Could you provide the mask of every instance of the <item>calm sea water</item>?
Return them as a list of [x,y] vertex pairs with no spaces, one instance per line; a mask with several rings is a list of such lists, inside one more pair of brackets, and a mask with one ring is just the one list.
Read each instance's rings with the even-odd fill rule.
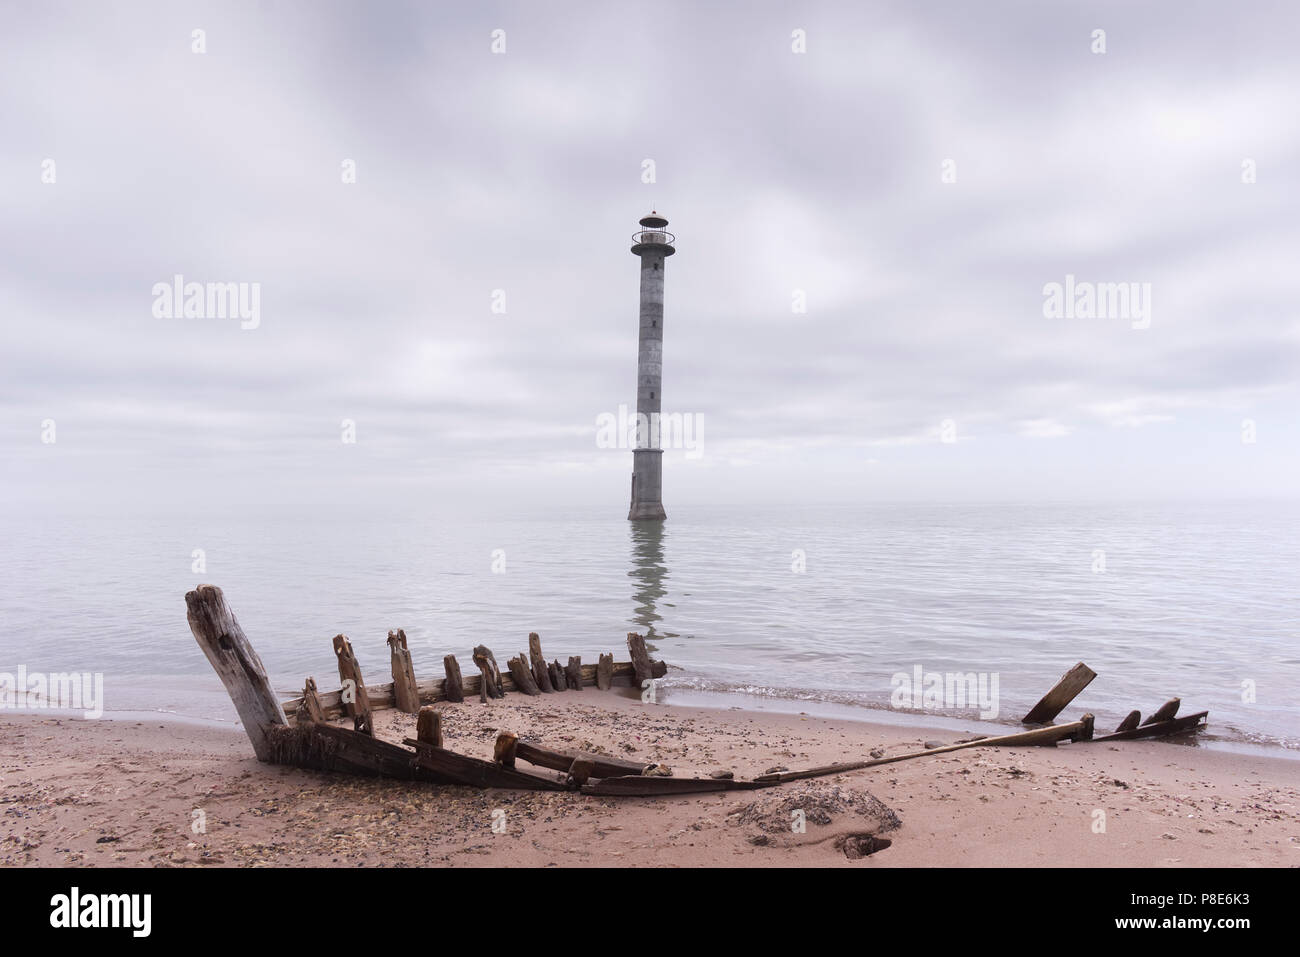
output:
[[[526,648],[528,631],[538,630],[551,657],[611,651],[624,660],[626,631],[642,630],[672,666],[666,699],[693,691],[748,693],[777,701],[888,709],[895,672],[996,672],[1001,721],[1013,722],[1073,663],[1082,659],[1101,675],[1065,714],[1093,710],[1107,731],[1132,707],[1148,713],[1170,696],[1181,695],[1185,712],[1209,709],[1215,738],[1300,749],[1300,509],[1293,505],[955,506],[675,509],[664,526],[575,514],[481,520],[443,515],[394,515],[345,509],[85,518],[41,514],[7,515],[0,545],[0,671],[103,671],[109,709],[170,711],[202,718],[233,718],[233,710],[187,628],[183,593],[201,581],[220,585],[278,687],[293,693],[310,673],[323,688],[337,683],[331,636],[347,633],[371,682],[389,681],[386,630],[405,627],[419,675],[440,675],[442,655],[455,652],[468,673],[470,648],[487,643],[501,662]],[[206,572],[192,572],[192,552],[205,550]],[[794,571],[796,549],[806,555],[806,571]],[[1242,692],[1253,681],[1254,702]]]

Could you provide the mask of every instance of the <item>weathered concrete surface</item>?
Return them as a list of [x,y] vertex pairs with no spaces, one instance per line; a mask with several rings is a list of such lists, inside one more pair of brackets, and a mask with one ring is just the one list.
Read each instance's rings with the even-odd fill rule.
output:
[[[640,288],[639,339],[637,394],[638,432],[634,457],[629,520],[664,520],[666,515],[662,502],[662,449],[658,448],[658,429],[650,429],[648,424],[657,422],[662,404],[662,368],[664,289],[664,269],[667,256],[673,251],[670,245],[655,243],[639,243],[632,251],[641,258]],[[641,224],[657,226],[661,219],[652,219],[653,214]]]

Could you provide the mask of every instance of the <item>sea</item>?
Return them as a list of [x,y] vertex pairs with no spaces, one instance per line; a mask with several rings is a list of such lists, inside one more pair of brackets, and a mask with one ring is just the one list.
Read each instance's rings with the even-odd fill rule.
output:
[[[1099,732],[1110,730],[1133,708],[1147,715],[1172,696],[1182,698],[1181,713],[1209,710],[1210,724],[1198,745],[1300,756],[1300,504],[1123,503],[788,506],[674,506],[665,523],[637,523],[579,508],[539,515],[342,506],[105,513],[37,510],[5,514],[0,551],[0,672],[101,674],[106,717],[152,717],[235,723],[234,709],[187,628],[184,594],[201,582],[219,585],[278,689],[292,697],[310,674],[322,690],[339,686],[331,638],[347,634],[369,684],[391,681],[387,632],[405,629],[418,677],[441,677],[443,656],[454,653],[468,675],[472,647],[485,643],[502,665],[538,632],[548,657],[593,662],[602,651],[626,661],[626,634],[639,631],[671,669],[656,689],[656,705],[762,709],[954,728],[1009,730],[1064,672],[1082,660],[1099,675],[1060,718],[1094,712]],[[987,692],[983,703],[959,692],[978,686]]]

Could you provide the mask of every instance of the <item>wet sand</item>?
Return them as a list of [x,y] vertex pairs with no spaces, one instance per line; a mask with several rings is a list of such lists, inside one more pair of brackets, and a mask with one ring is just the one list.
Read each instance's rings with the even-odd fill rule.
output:
[[[0,715],[0,865],[229,866],[360,865],[435,866],[1213,866],[1292,866],[1300,863],[1300,761],[1229,753],[1158,740],[1012,749],[976,748],[752,792],[734,792],[665,799],[592,797],[571,793],[494,791],[358,778],[259,764],[243,731],[167,721],[96,721],[10,713]],[[962,733],[785,714],[656,705],[590,688],[581,693],[442,705],[448,747],[489,759],[497,731],[508,729],[555,747],[598,751],[639,762],[667,764],[678,777],[727,770],[746,778],[779,766],[794,769],[920,749],[927,741],[954,742]],[[379,735],[395,741],[413,735],[414,717],[384,710],[375,715]],[[889,840],[890,846],[859,857],[865,834]]]

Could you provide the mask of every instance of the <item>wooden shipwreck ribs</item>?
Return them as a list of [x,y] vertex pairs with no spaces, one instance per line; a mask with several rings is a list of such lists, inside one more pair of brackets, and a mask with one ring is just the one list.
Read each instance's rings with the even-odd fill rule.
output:
[[[529,650],[509,659],[502,674],[491,650],[480,644],[471,656],[481,675],[463,678],[454,654],[444,657],[445,679],[416,679],[404,630],[388,632],[393,682],[370,688],[365,684],[349,639],[340,634],[332,640],[340,678],[340,690],[320,693],[313,678],[307,677],[302,695],[281,703],[274,693],[261,662],[218,587],[204,584],[185,595],[191,631],[228,691],[260,761],[319,770],[447,784],[552,791],[579,790],[585,794],[616,796],[657,796],[754,789],[842,773],[969,748],[997,746],[1055,746],[1061,742],[1115,741],[1196,732],[1205,726],[1207,711],[1176,718],[1180,700],[1174,697],[1143,722],[1137,710],[1127,715],[1113,733],[1095,737],[1092,713],[1074,722],[1050,724],[1097,675],[1081,662],[1071,669],[1023,719],[1023,724],[1044,726],[996,737],[982,737],[920,751],[795,771],[773,771],[748,780],[673,777],[657,765],[647,766],[603,755],[547,747],[504,730],[497,736],[491,761],[460,754],[445,746],[441,711],[431,705],[443,701],[459,703],[476,694],[483,703],[512,692],[534,695],[617,685],[639,687],[666,674],[666,663],[650,659],[643,635],[627,634],[631,662],[615,663],[609,654],[600,655],[597,665],[583,665],[579,657],[546,663],[538,634],[529,634]],[[416,736],[400,745],[374,737],[373,712],[393,708],[416,716]],[[352,730],[328,723],[341,718],[352,718]],[[520,761],[542,770],[519,768]]]

